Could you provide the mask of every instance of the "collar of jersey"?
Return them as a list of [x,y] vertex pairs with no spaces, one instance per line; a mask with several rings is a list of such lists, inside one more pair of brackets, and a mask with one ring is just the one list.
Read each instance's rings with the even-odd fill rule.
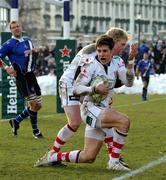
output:
[[25,40],[22,38],[17,38],[14,36],[12,36],[12,38],[18,40],[19,42],[23,42]]

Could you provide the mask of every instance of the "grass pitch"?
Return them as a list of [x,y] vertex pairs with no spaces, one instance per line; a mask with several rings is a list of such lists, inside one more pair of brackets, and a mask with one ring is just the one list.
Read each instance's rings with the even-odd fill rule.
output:
[[[82,164],[66,163],[67,167],[50,167],[34,168],[33,166],[36,160],[43,155],[52,144],[55,137],[59,129],[66,124],[66,118],[64,114],[56,114],[55,97],[51,96],[45,96],[43,99],[43,107],[39,114],[39,126],[45,138],[41,140],[36,140],[32,138],[32,132],[29,120],[28,118],[22,122],[18,133],[18,137],[13,137],[11,134],[11,130],[8,121],[0,121],[0,179],[3,180],[68,180],[110,180],[120,176],[125,179],[125,172],[109,172],[106,167],[108,160],[107,150],[104,144],[94,164]],[[131,126],[125,146],[122,153],[124,160],[129,164],[132,169],[139,171],[132,177],[127,178],[129,179],[139,180],[140,178],[143,180],[162,180],[166,179],[166,161],[161,162],[157,165],[154,164],[157,160],[166,156],[166,95],[150,95],[148,102],[142,102],[140,99],[140,95],[115,95],[113,102],[113,108],[128,115],[131,120]],[[84,140],[84,129],[85,125],[82,123],[81,127],[73,138],[66,145],[62,150],[63,151],[78,149],[82,149]],[[153,165],[145,170],[142,167],[151,162]]]

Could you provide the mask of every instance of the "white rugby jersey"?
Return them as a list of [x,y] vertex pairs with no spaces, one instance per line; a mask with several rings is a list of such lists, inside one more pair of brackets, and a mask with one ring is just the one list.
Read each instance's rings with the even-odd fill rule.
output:
[[[133,85],[134,75],[134,69],[128,70],[125,66],[124,61],[118,56],[114,56],[111,60],[109,65],[103,65],[94,57],[90,57],[89,59],[89,63],[84,64],[81,68],[81,72],[77,78],[74,85],[74,92],[79,95],[86,94],[88,94],[92,92],[92,88],[90,87],[90,83],[94,77],[98,76],[99,75],[105,75],[109,80],[110,87],[108,88],[110,89],[108,95],[106,99],[101,102],[102,105],[106,107],[107,106],[109,105],[113,94],[113,89],[115,85],[117,77],[121,80],[123,84],[129,87]],[[87,95],[84,99],[86,101],[92,101],[91,96]]]
[[83,61],[87,59],[92,56],[95,56],[96,54],[96,52],[94,52],[90,54],[86,54],[82,55],[81,53],[82,52],[78,53],[72,61],[68,68],[65,70],[59,81],[62,81],[66,83],[68,87],[69,87],[73,86],[74,80],[79,73],[79,69],[77,68],[83,64],[82,60]]

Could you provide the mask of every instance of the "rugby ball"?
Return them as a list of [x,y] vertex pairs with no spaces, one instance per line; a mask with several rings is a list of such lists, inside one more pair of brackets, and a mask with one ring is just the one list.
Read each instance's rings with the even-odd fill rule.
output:
[[[102,75],[101,76],[97,76],[92,80],[91,85],[92,87],[96,87],[100,84],[104,83],[108,83],[109,86],[109,82],[106,76]],[[94,103],[99,103],[106,98],[107,95],[104,95],[97,93],[94,92],[91,96]]]

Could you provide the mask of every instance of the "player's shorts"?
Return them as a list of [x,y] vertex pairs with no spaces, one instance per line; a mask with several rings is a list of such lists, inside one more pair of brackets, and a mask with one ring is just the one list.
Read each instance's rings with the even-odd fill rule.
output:
[[100,115],[101,117],[102,111],[106,108],[94,105],[92,102],[83,102],[85,103],[81,104],[80,110],[81,114],[81,117],[85,124],[87,124],[92,127],[95,128],[101,128],[101,120]]
[[38,84],[36,77],[33,72],[28,72],[25,74],[18,72],[17,71],[16,82],[16,83],[18,90],[23,97],[28,97],[35,94],[35,95],[40,97],[41,95],[41,90]]
[[101,129],[103,128],[94,128],[88,125],[86,125],[85,132],[85,137],[95,139],[102,141],[103,141],[106,135],[106,133]]
[[80,97],[78,96],[74,96],[73,93],[73,87],[72,85],[68,85],[68,84],[62,81],[59,81],[59,93],[61,100],[62,106],[68,106],[75,105],[79,105],[80,99]]

